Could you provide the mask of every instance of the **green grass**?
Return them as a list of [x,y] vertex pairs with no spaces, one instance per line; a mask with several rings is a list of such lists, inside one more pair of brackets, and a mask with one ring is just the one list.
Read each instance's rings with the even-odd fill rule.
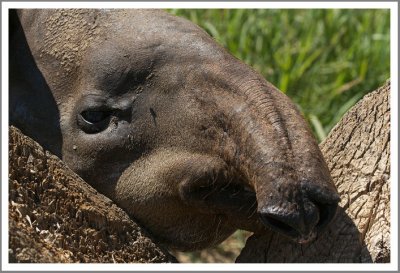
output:
[[251,66],[291,98],[299,107],[309,122],[315,134],[321,142],[346,111],[364,95],[381,85],[389,78],[390,66],[390,40],[389,29],[390,15],[389,10],[356,10],[352,9],[310,10],[257,10],[223,9],[196,10],[192,9],[180,10],[168,10],[175,15],[185,17],[202,27],[231,53]]

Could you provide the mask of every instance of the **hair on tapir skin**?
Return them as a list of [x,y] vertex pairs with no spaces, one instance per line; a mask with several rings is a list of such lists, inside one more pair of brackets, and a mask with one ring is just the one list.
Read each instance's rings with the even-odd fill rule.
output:
[[292,102],[264,78],[221,47],[204,31],[193,23],[160,10],[131,9],[127,10],[25,9],[10,12],[10,122],[63,160],[68,166],[96,189],[110,198],[162,242],[171,248],[182,250],[194,250],[216,245],[225,239],[238,228],[256,232],[278,232],[300,243],[311,241],[334,217],[339,198],[320,150],[307,124]]

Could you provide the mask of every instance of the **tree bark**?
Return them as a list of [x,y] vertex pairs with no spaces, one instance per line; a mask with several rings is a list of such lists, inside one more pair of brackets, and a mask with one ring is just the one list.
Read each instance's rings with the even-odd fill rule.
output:
[[277,263],[287,262],[296,263],[308,262],[319,263],[347,263],[390,262],[390,126],[390,107],[389,102],[390,84],[389,80],[384,86],[366,96],[349,111],[345,115],[320,146],[331,172],[332,177],[341,196],[340,208],[335,219],[326,231],[314,242],[304,245],[298,245],[277,234],[273,233],[264,236],[255,234],[250,237],[236,262],[266,263],[270,262]]
[[104,262],[110,263],[123,262],[157,263],[176,262],[176,259],[160,246],[156,245],[147,232],[141,228],[121,209],[114,204],[107,198],[96,191],[73,172],[60,160],[47,152],[38,144],[28,137],[24,136],[18,129],[10,126],[9,137],[9,262],[51,263],[60,262],[64,263],[81,262],[89,262],[93,263]]

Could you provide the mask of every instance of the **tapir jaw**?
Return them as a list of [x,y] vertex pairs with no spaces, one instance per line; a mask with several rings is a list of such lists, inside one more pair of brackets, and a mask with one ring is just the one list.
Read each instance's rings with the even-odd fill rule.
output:
[[201,164],[203,170],[212,169],[211,173],[206,171],[181,181],[179,188],[180,197],[186,205],[192,206],[204,213],[225,215],[236,228],[262,234],[274,231],[300,244],[309,243],[318,237],[335,217],[340,198],[334,187],[326,187],[317,183],[313,183],[307,180],[293,180],[291,176],[287,177],[283,176],[275,180],[263,180],[260,187],[260,179],[253,176],[253,181],[247,180],[225,166]]
[[[300,244],[307,243],[315,239],[334,218],[338,205],[339,197],[334,187],[328,187],[330,181],[315,183],[310,180],[300,178],[292,172],[295,170],[288,167],[283,168],[284,164],[267,164],[264,175],[260,176],[252,176],[252,180],[248,180],[233,168],[218,158],[208,157],[203,157],[203,162],[200,157],[194,162],[186,162],[189,175],[184,178],[179,186],[180,197],[186,205],[192,206],[204,213],[225,215],[238,228],[260,233],[264,233],[272,230]],[[270,166],[276,166],[271,170]],[[279,166],[278,171],[275,167]]]

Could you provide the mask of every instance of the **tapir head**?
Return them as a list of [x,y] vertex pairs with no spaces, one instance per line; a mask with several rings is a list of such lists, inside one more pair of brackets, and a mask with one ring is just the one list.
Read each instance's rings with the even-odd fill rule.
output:
[[[335,213],[339,198],[319,148],[302,116],[288,98],[249,67],[230,55],[202,30],[186,20],[155,10],[25,10],[18,13],[30,52],[53,97],[59,113],[59,127],[62,137],[61,144],[48,137],[42,141],[50,147],[61,145],[60,157],[75,171],[98,190],[113,200],[159,239],[172,247],[188,250],[218,244],[238,228],[259,232],[270,232],[269,228],[301,243],[308,242],[330,222]],[[22,73],[30,73],[24,68],[20,68]],[[38,111],[45,110],[38,105]]]

